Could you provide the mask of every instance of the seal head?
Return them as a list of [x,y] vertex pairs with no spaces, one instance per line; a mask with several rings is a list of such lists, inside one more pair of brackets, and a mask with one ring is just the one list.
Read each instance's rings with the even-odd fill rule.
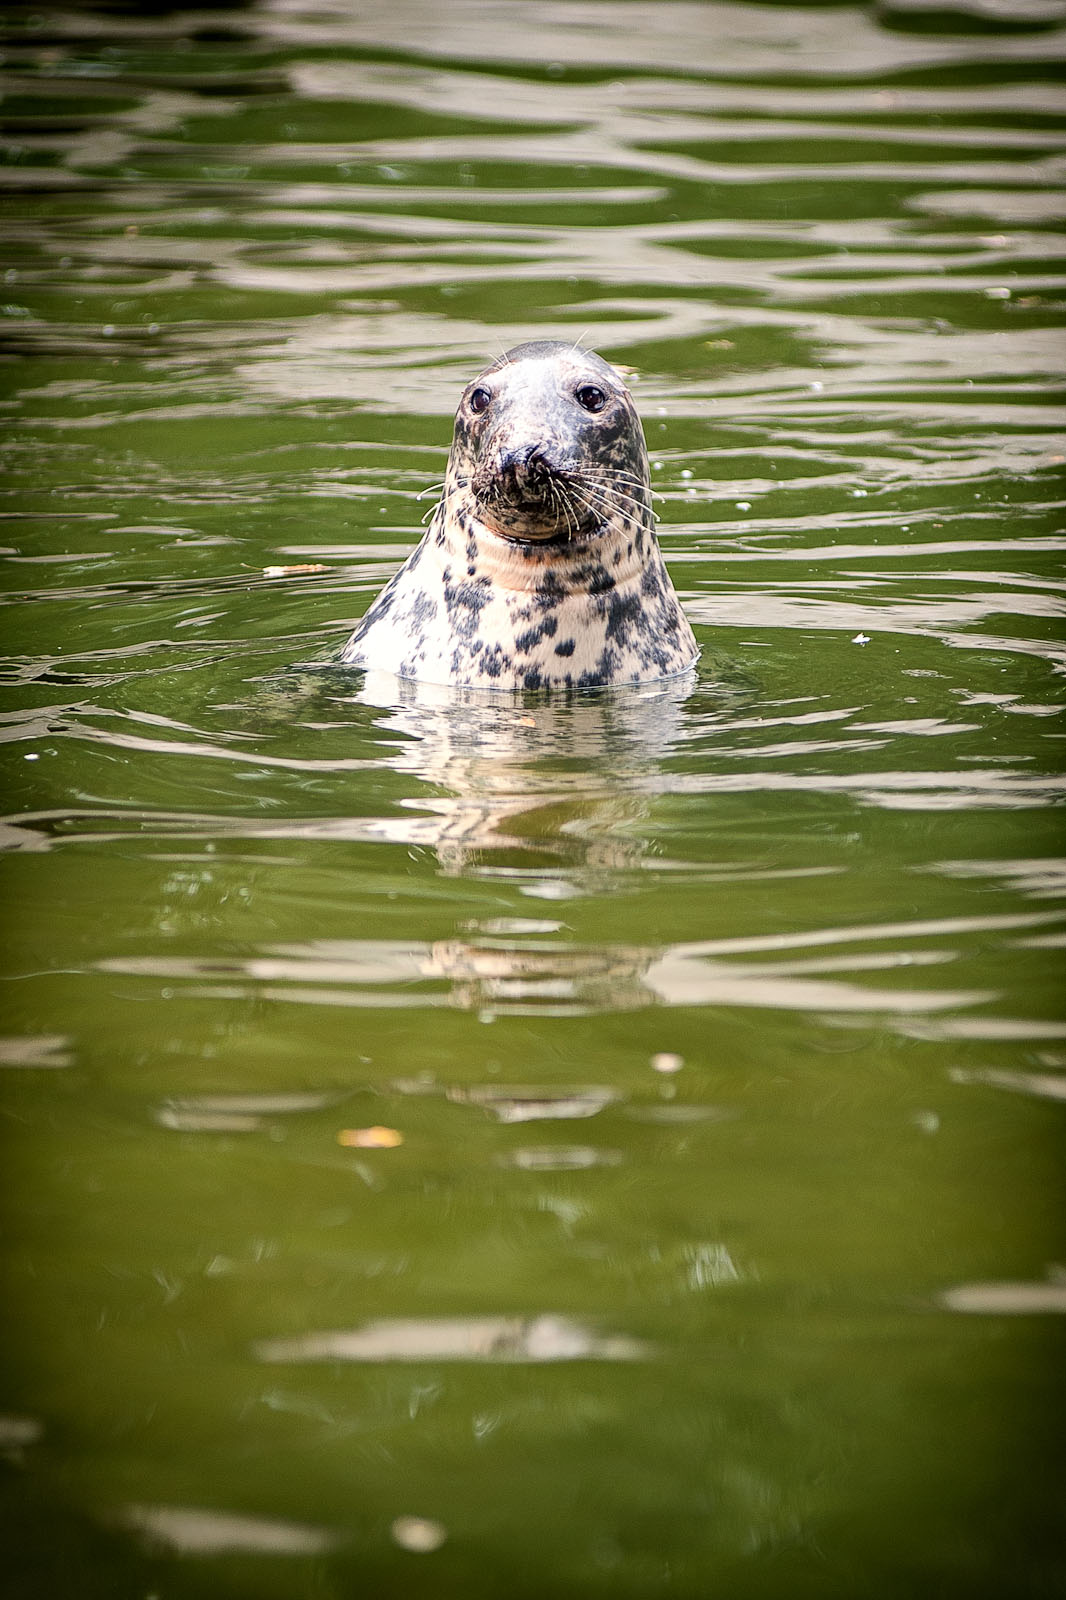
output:
[[654,530],[647,453],[641,424],[628,391],[615,370],[591,351],[547,340],[519,345],[487,368],[467,387],[457,411],[444,491],[423,541],[366,613],[342,652],[343,662],[429,683],[509,689],[571,688],[648,682],[681,674],[694,664],[699,652],[665,567]]

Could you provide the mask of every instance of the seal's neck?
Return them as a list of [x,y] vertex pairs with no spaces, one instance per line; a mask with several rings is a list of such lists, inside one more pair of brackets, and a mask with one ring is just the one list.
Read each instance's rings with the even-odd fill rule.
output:
[[441,566],[472,580],[485,579],[498,588],[533,593],[549,587],[560,592],[605,592],[644,572],[657,545],[650,509],[641,508],[567,537],[543,541],[511,539],[500,535],[478,516],[473,498],[459,491],[448,496],[438,505],[427,534],[426,544]]

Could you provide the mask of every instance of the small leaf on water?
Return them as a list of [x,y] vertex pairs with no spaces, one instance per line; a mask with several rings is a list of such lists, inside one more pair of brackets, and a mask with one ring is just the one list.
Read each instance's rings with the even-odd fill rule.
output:
[[343,1147],[370,1148],[393,1148],[403,1143],[403,1136],[398,1130],[376,1125],[367,1128],[339,1130],[336,1141]]

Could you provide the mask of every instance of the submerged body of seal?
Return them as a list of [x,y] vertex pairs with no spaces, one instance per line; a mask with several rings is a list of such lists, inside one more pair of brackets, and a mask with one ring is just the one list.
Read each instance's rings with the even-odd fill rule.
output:
[[342,662],[428,683],[508,689],[570,688],[643,683],[681,674],[700,654],[666,569],[654,531],[647,453],[641,424],[627,390],[615,370],[591,352],[559,342],[532,342],[513,348],[468,385],[458,409],[443,495],[422,542],[374,602],[344,648]]

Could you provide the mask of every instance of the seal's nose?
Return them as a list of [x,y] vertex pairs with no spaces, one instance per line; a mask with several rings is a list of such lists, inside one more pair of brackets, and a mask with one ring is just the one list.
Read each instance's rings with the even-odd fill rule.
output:
[[553,471],[551,463],[542,447],[536,444],[525,444],[506,448],[501,454],[499,462],[499,472],[502,479],[511,489],[519,494],[535,494],[543,490],[550,480]]

